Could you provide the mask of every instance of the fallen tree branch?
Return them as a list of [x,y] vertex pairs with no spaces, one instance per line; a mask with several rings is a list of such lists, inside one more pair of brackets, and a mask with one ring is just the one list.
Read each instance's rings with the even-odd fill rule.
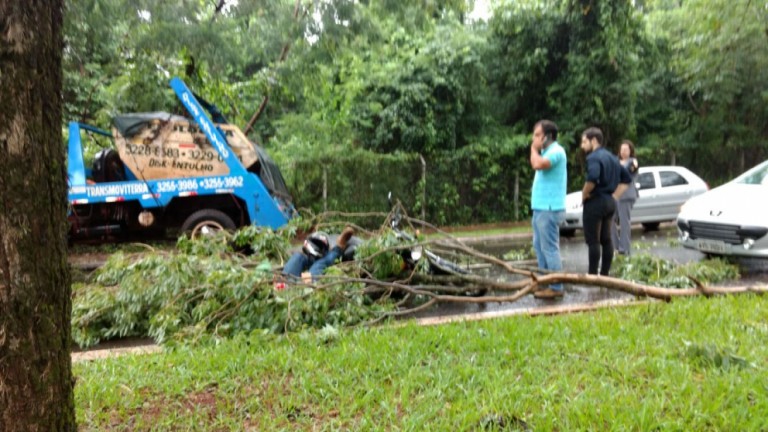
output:
[[[676,297],[688,297],[700,295],[712,296],[747,293],[764,294],[768,293],[768,286],[749,286],[711,287],[698,282],[697,287],[684,289],[655,287],[611,277],[585,274],[559,273],[538,276],[530,272],[530,279],[507,283],[477,276],[464,275],[454,276],[436,276],[414,275],[414,281],[437,282],[452,280],[465,282],[470,280],[474,283],[473,287],[482,287],[498,291],[517,291],[511,295],[488,295],[477,297],[459,295],[469,290],[467,286],[453,287],[442,284],[434,285],[407,285],[402,283],[360,278],[336,278],[327,286],[350,283],[360,283],[376,288],[366,288],[363,292],[368,294],[381,293],[383,289],[407,293],[413,295],[421,295],[429,297],[428,306],[441,303],[512,303],[535,291],[538,287],[556,283],[579,284],[618,290],[639,297],[646,297],[668,301]],[[414,313],[429,307],[423,305],[386,314],[388,316],[400,316]]]
[[746,286],[724,287],[709,287],[699,283],[696,288],[665,288],[646,285],[606,276],[583,274],[561,273],[554,273],[538,277],[539,284],[546,285],[557,283],[565,283],[591,285],[622,291],[640,297],[648,297],[666,300],[670,300],[675,297],[683,297],[701,295],[718,295],[744,293],[750,293],[763,294],[768,293],[768,286]]
[[441,284],[454,283],[465,283],[470,282],[475,284],[479,284],[485,288],[500,291],[518,291],[533,283],[529,280],[522,280],[514,282],[506,282],[475,275],[431,275],[415,274],[412,279],[415,283],[424,282],[433,284],[437,283]]
[[478,251],[467,246],[457,241],[454,243],[437,243],[441,246],[460,251],[468,255],[478,258],[496,265],[504,269],[510,273],[522,275],[531,275],[531,271],[515,267],[502,259]]
[[[691,288],[663,288],[606,276],[547,271],[526,265],[522,266],[478,251],[443,232],[447,239],[436,239],[381,248],[361,261],[345,264],[349,266],[357,264],[357,272],[368,277],[322,277],[323,286],[350,284],[364,284],[363,294],[391,297],[393,293],[400,293],[408,297],[423,296],[427,300],[418,306],[407,308],[404,300],[397,303],[397,312],[386,312],[383,316],[400,316],[414,313],[440,303],[512,303],[541,288],[555,283],[574,284],[606,288],[627,293],[637,297],[653,298],[668,301],[676,297],[689,297],[699,295],[709,296],[748,293],[765,294],[768,290],[768,286],[724,287],[711,287],[693,277],[689,277],[695,286]],[[393,280],[375,280],[365,269],[364,262],[382,253],[421,246],[425,247],[436,245],[488,263],[518,277],[517,280],[508,281],[473,274],[429,275],[418,273],[413,269]],[[514,294],[472,296],[471,293],[483,290],[498,293],[510,293]],[[389,214],[381,231],[386,230],[394,212]],[[409,222],[413,221],[440,231],[427,223],[406,217]],[[337,212],[336,215],[354,215]],[[354,269],[347,267],[347,272]]]

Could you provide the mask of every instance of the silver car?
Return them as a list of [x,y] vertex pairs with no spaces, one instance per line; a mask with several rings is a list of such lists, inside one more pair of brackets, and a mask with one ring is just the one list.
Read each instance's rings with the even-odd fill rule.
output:
[[[679,166],[640,166],[636,183],[639,192],[639,196],[631,212],[631,223],[641,223],[645,229],[650,230],[657,229],[661,222],[674,221],[677,217],[681,207],[686,201],[695,196],[705,193],[708,189],[708,185],[698,176],[686,168]],[[568,236],[574,234],[575,230],[582,228],[582,211],[581,192],[574,192],[566,195],[566,208],[565,219],[560,229],[561,235]]]
[[684,206],[677,220],[681,243],[684,247],[697,250],[710,255],[731,255],[753,257],[768,257],[768,191],[768,159],[731,181],[689,201]]

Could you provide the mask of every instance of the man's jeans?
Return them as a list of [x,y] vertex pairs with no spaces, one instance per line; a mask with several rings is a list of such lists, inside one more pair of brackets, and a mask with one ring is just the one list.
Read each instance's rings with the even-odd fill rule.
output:
[[[565,217],[565,211],[550,211],[534,210],[532,222],[533,230],[533,245],[536,255],[539,269],[558,271],[562,270],[562,262],[560,254],[559,238],[560,240],[559,229],[560,225]],[[563,284],[553,284],[549,286],[552,290],[559,291],[563,290]]]
[[317,259],[311,258],[302,252],[297,252],[292,255],[286,263],[283,269],[283,274],[293,276],[297,278],[301,278],[301,273],[308,269],[314,282],[318,276],[322,275],[326,268],[330,266],[341,256],[342,252],[338,246],[334,246],[324,257]]

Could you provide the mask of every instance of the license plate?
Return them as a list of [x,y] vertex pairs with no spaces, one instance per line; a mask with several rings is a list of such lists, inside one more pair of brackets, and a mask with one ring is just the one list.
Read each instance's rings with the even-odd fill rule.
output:
[[717,253],[723,254],[728,252],[728,249],[726,243],[721,241],[715,240],[699,240],[699,248],[702,252]]

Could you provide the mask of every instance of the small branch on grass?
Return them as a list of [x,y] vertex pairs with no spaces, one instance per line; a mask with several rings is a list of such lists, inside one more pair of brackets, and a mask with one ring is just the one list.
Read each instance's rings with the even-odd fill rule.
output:
[[426,302],[418,306],[409,309],[405,309],[392,312],[388,312],[381,315],[376,321],[390,317],[401,316],[412,314],[427,309],[440,301],[437,296],[430,299]]
[[145,243],[137,242],[133,242],[132,245],[144,247],[146,249],[147,249],[152,252],[157,252],[156,248],[152,247],[152,246]]
[[700,281],[696,278],[692,276],[688,276],[688,279],[692,281],[695,285],[696,289],[700,291],[702,295],[704,295],[710,298],[713,294],[709,288],[707,287]]

